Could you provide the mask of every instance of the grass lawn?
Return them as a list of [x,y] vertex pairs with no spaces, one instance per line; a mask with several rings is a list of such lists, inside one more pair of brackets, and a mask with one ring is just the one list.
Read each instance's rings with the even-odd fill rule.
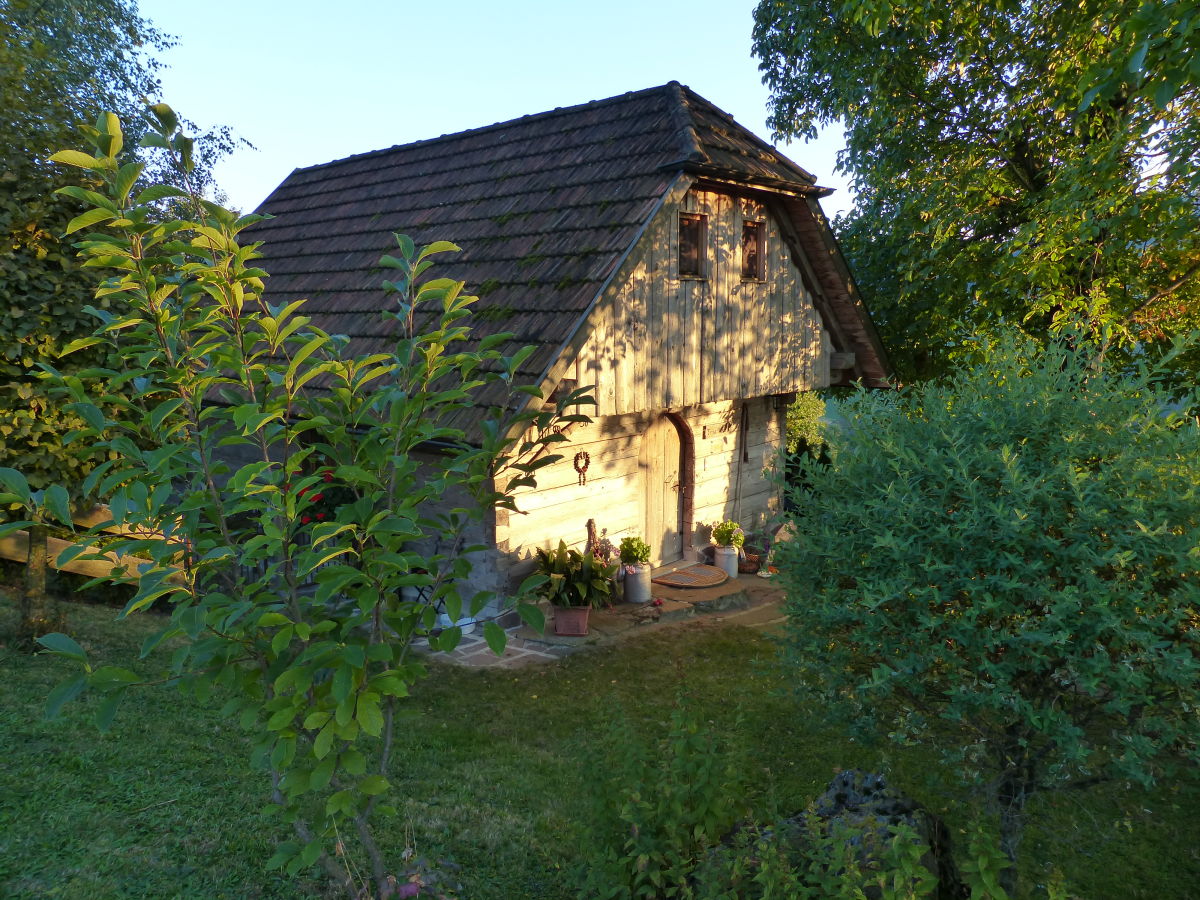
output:
[[[695,707],[745,752],[752,800],[761,811],[794,812],[820,793],[836,768],[858,766],[886,772],[893,784],[944,816],[955,830],[966,826],[974,808],[969,796],[944,784],[931,751],[860,747],[824,723],[819,710],[798,708],[783,692],[772,643],[757,632],[702,624],[656,631],[549,666],[516,670],[466,670],[439,667],[418,693],[400,734],[393,779],[398,816],[383,823],[384,841],[399,849],[410,834],[420,855],[457,861],[469,900],[572,897],[569,870],[582,860],[572,838],[589,805],[584,788],[589,770],[607,765],[604,739],[613,716],[629,716],[648,736],[662,734],[680,687],[695,696]],[[69,705],[60,719],[47,723],[40,715],[45,696],[70,667],[46,655],[34,658],[0,647],[0,898],[282,898],[331,896],[317,877],[295,882],[261,868],[283,827],[260,813],[266,794],[264,773],[247,771],[247,742],[234,724],[216,717],[221,698],[203,704],[172,689],[148,689],[127,700],[107,736],[94,731],[87,701]],[[1074,896],[1090,898],[1191,898],[1200,879],[1200,777],[1149,792],[1113,785],[1067,798],[1040,798],[1025,846],[1027,887],[1046,882],[1050,860],[1063,870]],[[152,614],[118,624],[113,608],[67,604],[72,633],[99,660],[129,663],[158,618]],[[12,625],[13,603],[0,597],[0,636]]]

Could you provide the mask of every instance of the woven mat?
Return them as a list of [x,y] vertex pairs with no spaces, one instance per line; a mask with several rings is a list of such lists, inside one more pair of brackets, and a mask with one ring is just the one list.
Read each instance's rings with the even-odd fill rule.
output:
[[665,586],[680,588],[702,588],[715,586],[724,583],[728,578],[727,573],[722,569],[712,566],[701,564],[695,564],[673,571],[652,579],[653,583]]

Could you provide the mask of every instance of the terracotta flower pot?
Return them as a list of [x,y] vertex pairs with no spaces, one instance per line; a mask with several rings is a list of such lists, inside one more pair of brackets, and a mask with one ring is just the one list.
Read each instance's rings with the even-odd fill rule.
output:
[[554,633],[563,636],[583,636],[588,634],[588,622],[590,607],[566,607],[554,606]]

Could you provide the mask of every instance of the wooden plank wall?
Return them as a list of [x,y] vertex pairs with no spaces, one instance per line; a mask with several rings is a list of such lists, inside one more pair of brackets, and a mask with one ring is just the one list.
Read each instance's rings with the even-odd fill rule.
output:
[[[562,460],[538,472],[538,489],[521,489],[516,496],[520,513],[497,511],[496,541],[498,550],[516,560],[527,559],[536,547],[556,547],[560,538],[578,549],[586,542],[586,522],[591,517],[615,544],[627,535],[644,533],[645,493],[639,457],[644,432],[661,411],[643,413],[598,417],[589,425],[573,427],[569,443],[561,445]],[[783,414],[769,397],[744,402],[724,401],[687,407],[674,411],[691,433],[694,452],[693,513],[695,546],[706,544],[712,524],[734,517],[749,529],[760,528],[779,507],[778,491],[763,471],[774,467],[782,440]],[[582,450],[590,455],[586,484],[581,485],[572,460]],[[742,430],[742,405],[747,407],[746,431]]]
[[[680,204],[665,206],[629,259],[629,277],[594,310],[589,338],[567,377],[597,386],[597,415],[609,416],[802,391],[828,386],[827,343],[819,316],[774,218],[758,201],[712,192],[691,190]],[[703,278],[681,278],[678,273],[678,218],[681,211],[707,215],[707,275]],[[761,281],[742,280],[740,261],[742,225],[747,220],[766,223],[765,278]]]

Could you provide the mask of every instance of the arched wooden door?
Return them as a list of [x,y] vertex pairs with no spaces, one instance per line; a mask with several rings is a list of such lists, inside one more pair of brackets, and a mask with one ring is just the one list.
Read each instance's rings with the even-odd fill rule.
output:
[[682,433],[680,424],[664,413],[654,419],[643,437],[639,463],[643,476],[645,538],[651,549],[651,563],[657,567],[682,559],[685,536],[685,499],[690,493],[687,482],[691,468],[686,454],[690,444]]

